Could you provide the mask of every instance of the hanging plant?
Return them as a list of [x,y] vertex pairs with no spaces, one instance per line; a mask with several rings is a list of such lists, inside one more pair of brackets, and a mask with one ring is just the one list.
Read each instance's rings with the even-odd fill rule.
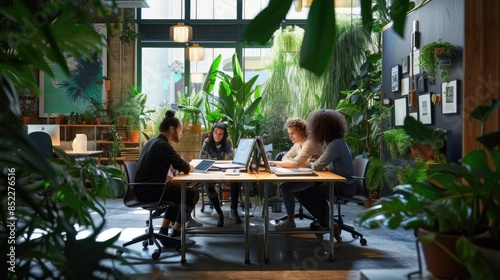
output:
[[436,71],[438,67],[441,71],[441,78],[447,82],[450,82],[449,75],[449,71],[439,60],[446,59],[452,60],[458,58],[458,53],[455,46],[448,42],[444,42],[440,39],[437,41],[435,41],[422,47],[419,58],[419,63],[420,67],[424,69],[431,80],[435,79]]
[[135,19],[130,10],[125,10],[123,19],[122,24],[122,30],[120,36],[120,41],[124,44],[131,45],[136,39],[140,38],[140,33],[136,32],[135,25]]

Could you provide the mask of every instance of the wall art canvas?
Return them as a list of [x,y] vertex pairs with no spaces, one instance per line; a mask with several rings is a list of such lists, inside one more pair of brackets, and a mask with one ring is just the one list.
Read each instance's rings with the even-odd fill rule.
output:
[[[101,78],[107,74],[107,49],[95,50],[91,59],[80,57],[67,56],[68,65],[70,69],[70,75],[65,75],[60,67],[54,66],[52,68],[56,76],[52,78],[40,71],[40,89],[39,118],[51,117],[55,117],[59,114],[70,114],[71,112],[80,113],[84,111],[90,103],[91,98],[102,102],[106,102],[106,91]],[[95,24],[94,27],[98,32],[106,36],[106,26],[103,24]]]

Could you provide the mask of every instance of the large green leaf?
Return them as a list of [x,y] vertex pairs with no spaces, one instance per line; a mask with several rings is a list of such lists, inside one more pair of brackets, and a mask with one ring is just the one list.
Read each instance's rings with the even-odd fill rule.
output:
[[214,60],[211,65],[209,69],[208,74],[204,82],[202,90],[207,93],[211,93],[215,84],[217,77],[219,66],[222,59],[222,55],[218,55]]
[[304,67],[319,76],[323,73],[330,62],[336,39],[335,12],[332,0],[317,0],[312,3],[305,29],[304,39],[302,44],[300,58],[300,66]]
[[285,20],[285,17],[290,8],[292,4],[293,0],[270,0],[268,6],[259,13],[248,25],[245,30],[245,39],[249,41],[256,41],[262,44],[268,42],[274,33],[279,27],[282,21]]

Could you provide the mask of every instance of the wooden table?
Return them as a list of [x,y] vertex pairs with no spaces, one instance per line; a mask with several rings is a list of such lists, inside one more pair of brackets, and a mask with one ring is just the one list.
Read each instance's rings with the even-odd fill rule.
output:
[[73,157],[81,157],[94,156],[101,155],[103,152],[103,150],[97,150],[81,151],[77,152],[72,150],[64,150],[64,151],[68,156]]
[[[328,182],[331,189],[330,194],[330,248],[329,257],[330,261],[334,260],[334,190],[334,182],[345,182],[345,178],[327,171],[322,171],[316,172],[316,176],[277,176],[266,171],[262,171],[255,173],[240,172],[238,176],[228,175],[224,172],[218,171],[209,171],[205,173],[199,173],[181,174],[174,177],[171,182],[181,183],[181,201],[186,201],[186,190],[190,183],[208,182],[219,183],[234,183],[232,182],[242,183],[245,187],[245,221],[244,225],[245,243],[245,263],[250,263],[249,252],[250,245],[249,242],[249,221],[250,189],[249,185],[253,183],[292,182]],[[265,262],[269,262],[269,192],[268,187],[264,187],[264,218]],[[186,252],[186,229],[185,224],[187,220],[185,208],[185,203],[181,203],[181,255],[181,264],[186,262],[185,254]],[[274,232],[277,233],[290,233],[290,231]],[[192,165],[197,165],[193,161]]]

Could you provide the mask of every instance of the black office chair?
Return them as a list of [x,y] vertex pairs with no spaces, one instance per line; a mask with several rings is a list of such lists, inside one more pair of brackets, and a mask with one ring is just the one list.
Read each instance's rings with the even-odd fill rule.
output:
[[54,157],[52,140],[49,134],[41,131],[34,131],[36,132],[29,133],[28,136],[30,138],[36,143],[39,148],[41,153],[45,156],[49,158],[53,158]]
[[344,230],[351,233],[353,238],[360,238],[361,245],[367,245],[367,240],[363,238],[363,234],[355,230],[353,226],[346,225],[343,220],[343,216],[341,212],[341,204],[344,204],[348,202],[352,202],[356,203],[361,204],[369,200],[369,193],[366,182],[366,174],[369,164],[369,160],[365,158],[355,158],[353,162],[354,173],[356,192],[356,194],[352,197],[340,195],[337,191],[336,196],[336,201],[338,216],[335,220],[339,226],[341,231]]
[[[135,243],[142,242],[143,247],[146,248],[150,245],[154,244],[159,248],[152,253],[152,259],[156,260],[161,256],[162,248],[157,239],[161,237],[164,242],[166,240],[175,245],[176,250],[180,250],[181,241],[163,234],[158,233],[154,233],[153,221],[153,212],[159,210],[164,212],[168,206],[176,206],[175,202],[162,201],[159,199],[158,201],[144,202],[139,201],[136,196],[134,190],[134,186],[139,184],[142,185],[158,185],[159,183],[135,183],[135,176],[137,169],[137,162],[125,162],[125,167],[127,178],[127,189],[123,200],[125,205],[130,208],[142,208],[149,211],[148,228],[146,233],[134,238],[130,241],[126,242],[121,246],[125,247]],[[122,254],[123,250],[117,250],[117,254]],[[164,191],[166,190],[167,184],[160,184],[165,186]]]

